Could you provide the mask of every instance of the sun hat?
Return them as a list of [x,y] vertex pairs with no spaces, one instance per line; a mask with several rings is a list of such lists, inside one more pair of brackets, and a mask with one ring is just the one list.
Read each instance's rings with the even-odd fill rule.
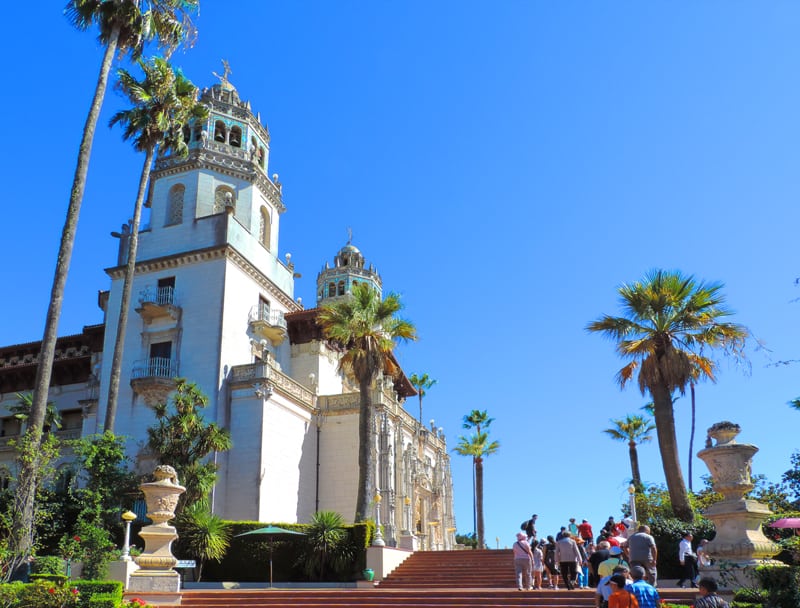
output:
[[622,554],[623,552],[621,548],[617,546],[611,546],[609,550],[609,554],[613,556],[617,556]]

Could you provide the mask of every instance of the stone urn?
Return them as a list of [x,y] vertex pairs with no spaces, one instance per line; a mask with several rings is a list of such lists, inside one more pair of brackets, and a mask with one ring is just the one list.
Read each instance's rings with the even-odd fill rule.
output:
[[770,558],[778,553],[779,548],[764,535],[761,528],[762,523],[771,513],[767,506],[744,496],[754,487],[751,477],[752,458],[759,451],[756,445],[736,443],[736,437],[741,431],[739,425],[724,420],[709,427],[706,448],[696,455],[706,463],[713,480],[713,489],[723,495],[724,499],[706,509],[705,515],[715,523],[716,537],[706,546],[707,553],[714,561],[714,565],[701,569],[717,578],[724,589],[752,585],[755,566],[771,562]]
[[156,468],[153,474],[155,481],[138,486],[144,494],[147,507],[147,517],[155,523],[142,528],[138,535],[145,540],[145,550],[134,560],[141,569],[131,574],[129,589],[133,591],[149,591],[175,593],[179,590],[180,577],[173,569],[177,564],[177,559],[172,555],[171,548],[172,542],[178,538],[176,529],[168,523],[175,515],[175,510],[180,496],[186,489],[179,485],[175,469],[165,464]]

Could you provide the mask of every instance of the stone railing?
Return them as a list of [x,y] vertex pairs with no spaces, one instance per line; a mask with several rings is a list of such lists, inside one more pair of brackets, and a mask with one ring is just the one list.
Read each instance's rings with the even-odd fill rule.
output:
[[271,363],[261,362],[253,364],[234,366],[231,370],[230,380],[232,385],[251,384],[265,381],[275,389],[309,407],[313,407],[313,396],[312,392],[276,368]]

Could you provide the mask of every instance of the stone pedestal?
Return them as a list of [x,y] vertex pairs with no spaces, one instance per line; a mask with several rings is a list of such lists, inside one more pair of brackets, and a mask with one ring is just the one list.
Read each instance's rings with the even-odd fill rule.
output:
[[122,582],[126,591],[129,587],[129,582],[131,574],[140,568],[132,560],[117,560],[109,563],[108,572],[108,576],[109,580],[116,580]]
[[418,542],[417,537],[412,534],[404,534],[406,533],[400,535],[399,539],[398,548],[412,551],[416,551],[418,548]]
[[171,467],[162,465],[156,468],[154,474],[155,482],[141,484],[140,488],[144,494],[148,509],[147,516],[154,524],[143,527],[139,534],[145,540],[145,550],[134,560],[140,569],[130,574],[128,590],[132,592],[149,592],[158,595],[158,602],[151,603],[175,605],[180,603],[180,576],[173,568],[178,564],[171,552],[171,544],[178,536],[174,527],[167,522],[174,517],[174,511],[180,496],[185,490],[178,482],[175,470]]
[[763,535],[761,524],[771,513],[767,506],[754,500],[745,499],[744,495],[752,489],[751,470],[752,458],[759,448],[750,444],[738,444],[735,439],[740,431],[739,426],[729,422],[719,422],[708,430],[709,437],[706,448],[696,455],[706,463],[712,476],[714,490],[722,494],[724,500],[709,507],[704,514],[715,523],[716,536],[706,547],[707,554],[715,561],[712,566],[702,568],[702,574],[714,577],[723,589],[754,585],[754,570],[757,565],[774,562],[770,558],[778,553],[779,548]]

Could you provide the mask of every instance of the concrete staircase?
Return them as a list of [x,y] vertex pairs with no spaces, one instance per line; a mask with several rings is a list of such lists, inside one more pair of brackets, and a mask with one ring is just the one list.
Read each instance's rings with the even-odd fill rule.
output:
[[[547,608],[593,608],[595,590],[557,590],[517,591],[514,578],[513,559],[511,550],[472,550],[442,552],[415,552],[382,582],[372,588],[342,589],[196,590],[183,592],[182,608],[264,608],[282,606],[297,608],[383,608],[390,607],[433,608],[454,608],[460,606],[476,608],[527,606]],[[673,603],[691,604],[696,594],[692,590],[674,589],[659,589],[663,600]]]

